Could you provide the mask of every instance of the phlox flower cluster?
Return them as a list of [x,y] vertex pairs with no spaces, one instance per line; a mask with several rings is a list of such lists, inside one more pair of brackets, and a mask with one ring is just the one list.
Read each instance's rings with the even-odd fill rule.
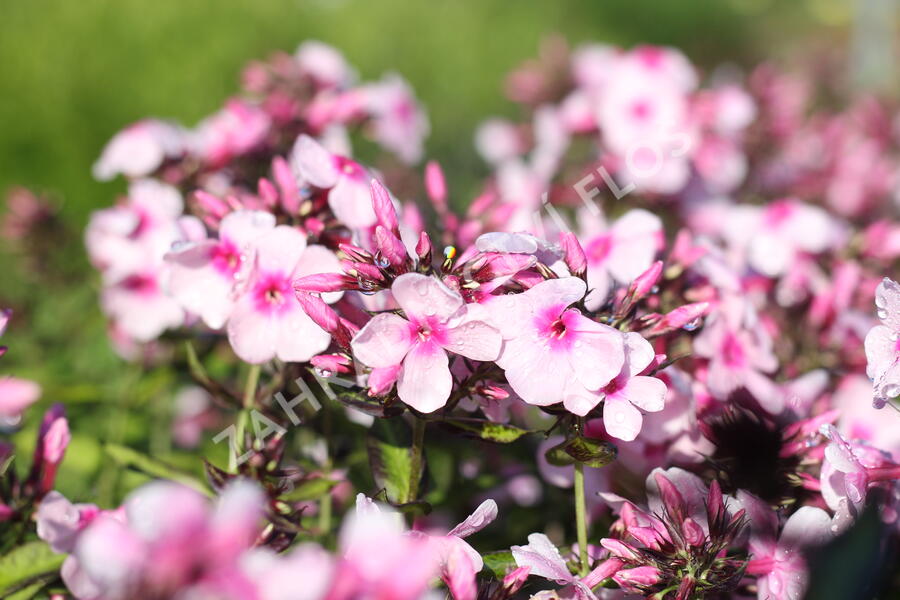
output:
[[[526,116],[522,123],[491,118],[478,129],[474,144],[491,171],[470,203],[435,161],[418,170],[428,123],[409,86],[397,76],[362,85],[337,51],[315,42],[246,69],[243,94],[192,130],[158,120],[140,122],[113,137],[95,166],[96,177],[126,176],[128,197],[93,216],[86,232],[87,250],[102,279],[101,301],[115,346],[125,358],[168,357],[197,381],[201,407],[175,422],[194,445],[207,423],[235,422],[223,432],[236,456],[227,468],[205,461],[209,486],[154,482],[133,492],[118,509],[73,503],[51,488],[60,445],[45,431],[29,507],[36,510],[37,534],[65,558],[60,577],[76,599],[175,598],[277,599],[422,598],[656,599],[745,598],[800,600],[815,581],[814,560],[871,513],[884,548],[900,535],[900,415],[900,314],[897,135],[888,105],[866,98],[843,112],[823,112],[801,79],[764,65],[745,76],[706,78],[676,48],[587,45],[571,51],[557,41],[508,77],[507,93]],[[357,126],[389,155],[381,170],[351,157],[349,127]],[[0,396],[0,409],[16,418],[31,400]],[[508,540],[494,527],[466,542],[497,518],[519,537]],[[284,412],[311,398],[322,416]],[[525,515],[530,530],[519,533],[510,515]],[[309,392],[285,404],[292,382]],[[571,488],[574,511],[554,500],[567,494]],[[203,364],[218,360],[215,377]]]

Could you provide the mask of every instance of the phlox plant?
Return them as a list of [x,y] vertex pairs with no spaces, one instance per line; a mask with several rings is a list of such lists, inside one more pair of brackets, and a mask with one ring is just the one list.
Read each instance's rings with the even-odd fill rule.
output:
[[[73,502],[53,486],[70,437],[61,405],[46,413],[29,475],[9,466],[15,449],[0,444],[0,584],[6,592],[92,600],[161,599],[306,600],[452,598],[456,600],[749,598],[799,600],[816,584],[814,566],[862,522],[876,522],[875,566],[896,554],[900,521],[900,331],[898,141],[889,106],[867,97],[841,112],[818,109],[812,88],[767,64],[732,80],[705,80],[684,54],[669,47],[561,46],[511,73],[506,89],[524,119],[487,119],[475,134],[475,147],[490,169],[475,199],[457,197],[453,176],[432,160],[420,168],[429,123],[409,84],[396,75],[361,83],[337,49],[307,41],[297,51],[246,67],[242,92],[193,128],[157,119],[142,120],[113,136],[93,168],[98,179],[126,178],[127,195],[92,215],[84,236],[88,255],[101,280],[100,301],[117,354],[148,372],[170,367],[192,383],[177,394],[171,437],[186,449],[212,438],[223,452],[194,458],[205,481],[121,444],[107,448],[119,461],[158,479],[130,491],[119,506]],[[11,430],[41,393],[36,382],[0,378],[0,424]],[[352,157],[358,136],[369,138],[383,155],[368,164]],[[16,231],[26,237],[43,213],[33,210]],[[871,577],[862,593],[875,594],[881,580]]]

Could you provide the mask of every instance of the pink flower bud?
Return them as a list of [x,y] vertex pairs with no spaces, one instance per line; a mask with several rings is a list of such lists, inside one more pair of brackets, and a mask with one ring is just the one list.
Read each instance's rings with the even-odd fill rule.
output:
[[338,354],[329,354],[327,355],[318,355],[313,357],[310,361],[314,367],[322,371],[327,371],[333,373],[351,373],[350,361],[346,356]]
[[71,439],[68,425],[62,404],[54,404],[45,414],[38,434],[31,474],[29,478],[36,486],[36,497],[41,498],[52,489],[57,469],[63,458],[67,447]]
[[630,569],[620,570],[612,577],[615,581],[627,589],[632,586],[650,586],[656,584],[660,578],[660,573],[655,567],[649,566],[643,566]]
[[654,475],[654,480],[658,488],[660,497],[668,515],[676,521],[684,521],[687,512],[684,499],[673,483],[664,475],[657,471]]
[[570,232],[566,232],[560,235],[561,244],[564,254],[565,263],[573,276],[582,277],[586,274],[587,263],[584,251],[580,243],[574,233]]
[[319,273],[301,277],[293,281],[293,287],[296,292],[305,292],[322,293],[343,291],[355,288],[356,282],[354,279],[342,274],[336,273]]
[[376,246],[383,256],[393,268],[403,268],[407,261],[407,255],[405,247],[402,242],[392,233],[382,225],[377,225],[375,231],[375,242]]
[[389,391],[396,381],[402,366],[398,364],[393,366],[372,369],[368,379],[369,395],[374,396],[381,395]]
[[228,205],[221,199],[203,190],[199,190],[194,193],[195,202],[199,205],[200,209],[217,219],[220,219],[230,212]]
[[350,340],[352,336],[343,325],[337,313],[317,295],[310,294],[305,292],[295,292],[297,299],[306,313],[317,325],[330,334],[342,348],[349,348]]
[[395,235],[399,235],[399,225],[395,208],[388,191],[378,180],[372,179],[370,185],[370,190],[374,211],[380,225]]
[[425,183],[427,194],[432,201],[438,213],[443,214],[446,210],[446,206],[447,190],[444,175],[441,168],[438,163],[434,161],[430,161],[426,166],[425,171]]
[[627,560],[633,559],[638,556],[634,548],[627,544],[619,540],[611,538],[603,538],[601,541],[601,545],[609,551],[614,556]]
[[591,588],[595,587],[604,580],[612,576],[621,569],[621,567],[625,564],[623,560],[616,558],[609,558],[601,563],[582,580],[587,586]]
[[299,196],[299,192],[296,180],[286,160],[283,157],[277,156],[273,159],[272,168],[273,174],[281,193],[281,199],[284,210],[290,215],[294,215],[298,212],[300,203]]
[[266,207],[271,208],[277,204],[278,198],[278,192],[273,183],[265,178],[260,178],[258,182],[258,195]]
[[683,535],[688,544],[699,547],[703,544],[705,537],[704,531],[697,522],[690,518],[686,518],[682,523],[682,527],[681,527]]
[[650,293],[653,288],[658,282],[661,276],[663,268],[663,261],[655,261],[652,266],[633,281],[629,287],[628,294],[632,301],[636,301],[644,297]]
[[373,258],[371,254],[364,249],[354,245],[345,243],[340,243],[338,246],[340,251],[353,261],[371,262]]
[[710,306],[708,302],[699,302],[681,306],[666,314],[652,330],[653,333],[662,333],[687,326],[704,315],[708,310]]
[[507,592],[505,597],[511,597],[523,586],[529,575],[531,570],[530,566],[523,566],[510,571],[504,578],[502,584],[503,589]]
[[416,245],[416,253],[421,264],[430,264],[432,255],[432,247],[430,239],[428,235],[424,230],[420,234],[419,239]]

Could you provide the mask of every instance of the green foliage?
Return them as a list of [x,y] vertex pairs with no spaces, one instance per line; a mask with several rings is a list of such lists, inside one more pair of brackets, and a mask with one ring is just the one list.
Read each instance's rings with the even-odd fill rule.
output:
[[12,597],[29,598],[25,591],[30,590],[35,594],[46,582],[35,584],[35,580],[56,572],[66,556],[54,553],[46,543],[38,541],[26,543],[15,548],[0,558],[0,597],[6,598],[8,594],[16,592],[20,594]]
[[[405,504],[410,494],[410,486],[413,479],[412,437],[409,426],[400,416],[388,419],[376,419],[367,437],[367,445],[371,470],[378,487],[384,489],[389,501],[394,504]],[[417,482],[421,476],[421,472],[415,474]]]

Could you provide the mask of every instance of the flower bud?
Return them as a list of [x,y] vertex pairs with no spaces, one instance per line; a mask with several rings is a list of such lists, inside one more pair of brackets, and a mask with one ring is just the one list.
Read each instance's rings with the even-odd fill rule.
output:
[[380,225],[395,235],[399,235],[399,225],[395,208],[388,191],[378,180],[372,179],[370,185],[370,190],[374,211]]
[[570,232],[561,233],[561,245],[563,249],[565,263],[572,275],[583,278],[586,273],[587,263],[584,251],[580,243],[574,233]]
[[382,395],[390,390],[398,378],[401,367],[399,364],[392,366],[372,369],[368,379],[369,395],[374,396]]
[[441,214],[446,212],[446,204],[447,190],[444,175],[441,168],[438,163],[434,161],[430,161],[426,166],[425,171],[425,186],[428,195],[434,205],[437,212]]

